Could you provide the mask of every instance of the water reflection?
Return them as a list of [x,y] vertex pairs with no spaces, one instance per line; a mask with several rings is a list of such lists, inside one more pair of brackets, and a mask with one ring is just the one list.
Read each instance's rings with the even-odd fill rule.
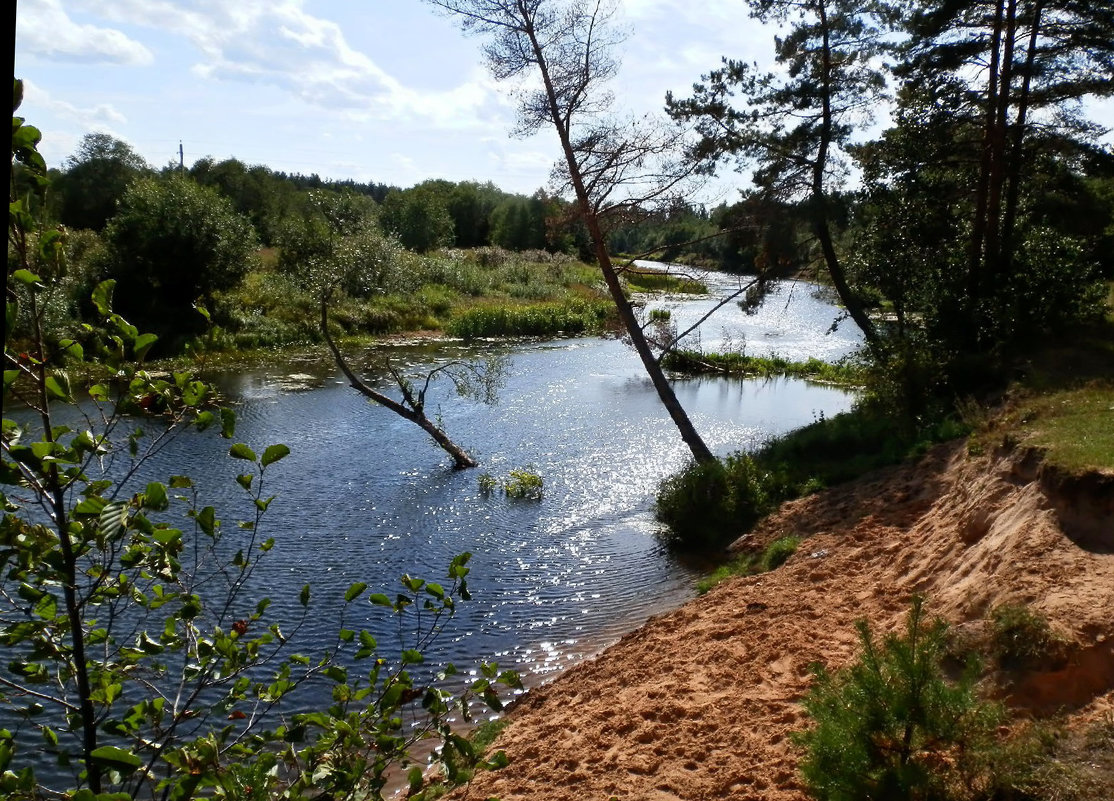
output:
[[[593,338],[477,347],[509,351],[512,362],[500,403],[491,407],[460,401],[443,385],[430,391],[426,410],[440,417],[447,432],[482,462],[479,470],[457,471],[416,426],[369,403],[349,388],[327,361],[304,360],[223,377],[221,386],[238,408],[237,438],[260,452],[267,444],[286,442],[292,454],[267,472],[268,494],[277,495],[264,522],[264,534],[277,540],[275,550],[259,564],[251,593],[274,599],[269,618],[295,617],[299,588],[312,581],[316,598],[326,599],[305,634],[321,642],[336,627],[337,600],[354,580],[391,592],[403,573],[439,579],[455,553],[473,551],[472,602],[462,605],[434,657],[465,665],[490,657],[542,676],[618,637],[651,615],[690,596],[692,573],[658,545],[651,507],[658,482],[685,464],[688,454],[634,354],[618,340]],[[676,381],[677,396],[710,446],[719,453],[755,446],[767,438],[848,408],[852,398],[841,390],[790,380],[745,381],[702,378]],[[815,298],[807,286],[788,283],[775,295],[771,311],[745,317],[733,304],[705,328],[704,343],[745,338],[751,353],[767,332],[779,342],[778,352],[791,357],[843,355],[857,344],[847,331],[825,334],[839,310]],[[226,458],[228,444],[210,433],[183,435],[153,461],[143,481],[187,471],[201,486],[203,503],[216,506],[228,532],[252,513],[234,479],[241,466]],[[483,470],[499,477],[524,466],[544,477],[544,497],[535,503],[480,493],[477,478]],[[365,603],[349,615],[347,626],[367,626],[389,647],[394,630]],[[396,348],[395,356],[418,364],[461,354],[461,345]],[[712,301],[665,300],[682,326]]]

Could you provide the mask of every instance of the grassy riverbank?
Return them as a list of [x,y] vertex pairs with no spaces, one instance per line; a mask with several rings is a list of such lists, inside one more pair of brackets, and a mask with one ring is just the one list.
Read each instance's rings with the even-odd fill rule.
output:
[[[594,335],[615,324],[614,308],[596,268],[567,255],[537,251],[515,252],[490,247],[471,250],[445,250],[424,254],[401,251],[372,292],[339,292],[330,306],[330,320],[338,337],[367,337],[430,331],[465,339],[508,336]],[[214,313],[217,324],[209,334],[190,343],[193,350],[235,351],[294,346],[320,341],[318,300],[314,290],[303,277],[280,272],[274,251],[263,253],[257,268],[248,274],[239,287],[218,296]],[[630,291],[707,292],[704,284],[643,267],[624,276]]]
[[690,350],[676,350],[666,354],[662,360],[663,368],[673,372],[688,375],[710,374],[750,378],[757,377],[791,377],[840,386],[861,386],[865,379],[864,370],[852,364],[842,363],[834,364],[815,358],[804,361],[794,361],[775,355],[766,357],[752,356],[737,352],[719,353],[707,353]]

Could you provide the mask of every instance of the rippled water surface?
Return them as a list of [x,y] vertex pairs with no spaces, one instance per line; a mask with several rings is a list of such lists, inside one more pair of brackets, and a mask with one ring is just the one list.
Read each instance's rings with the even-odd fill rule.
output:
[[[434,388],[427,408],[438,411],[447,432],[482,462],[478,470],[457,471],[418,428],[357,395],[330,366],[298,363],[223,377],[224,390],[239,408],[237,438],[257,449],[283,441],[292,454],[268,471],[269,492],[277,496],[263,525],[277,546],[258,567],[254,591],[275,599],[268,617],[294,613],[299,588],[311,581],[316,598],[335,598],[357,579],[390,593],[403,573],[440,579],[453,554],[472,551],[471,600],[448,628],[438,656],[465,665],[490,656],[537,677],[598,648],[646,619],[690,596],[694,575],[658,546],[651,506],[658,482],[685,464],[688,453],[658,400],[633,351],[615,339],[592,338],[489,346],[510,357],[507,381],[497,405],[485,406],[450,397],[446,388]],[[750,447],[774,435],[847,409],[852,397],[837,389],[788,380],[744,381],[708,378],[676,381],[678,397],[711,447],[719,453]],[[838,358],[858,342],[845,328],[826,334],[839,313],[808,285],[786,282],[757,315],[746,316],[732,303],[702,330],[703,345],[746,342],[747,351]],[[181,436],[152,466],[151,478],[182,471],[201,481],[206,499],[227,523],[247,514],[235,476],[241,466],[226,457],[228,444],[211,434]],[[543,476],[545,496],[539,501],[509,500],[500,493],[481,494],[477,479],[483,471],[501,478],[512,468],[527,468]],[[460,346],[396,348],[396,358],[422,364],[461,355]],[[670,307],[679,323],[698,318],[713,301],[652,300]],[[336,630],[335,603],[318,616],[304,635],[319,640]],[[368,621],[349,619],[346,625],[368,625],[389,645],[390,633],[366,603],[360,606]]]
[[[446,431],[482,462],[478,470],[452,471],[445,456],[415,426],[364,401],[329,368],[290,366],[225,377],[225,389],[239,404],[238,438],[256,447],[284,441],[293,453],[272,471],[275,500],[265,526],[278,543],[257,577],[279,609],[289,609],[302,583],[312,581],[317,595],[336,594],[358,579],[375,588],[394,588],[401,573],[439,578],[454,553],[474,552],[470,585],[475,600],[462,606],[446,638],[444,656],[465,663],[492,655],[531,674],[544,674],[622,634],[649,616],[690,596],[693,574],[659,547],[651,507],[657,483],[684,464],[688,453],[662,408],[633,351],[617,340],[593,338],[496,346],[511,357],[507,381],[497,405],[483,406],[440,394],[428,407],[438,408]],[[744,381],[707,378],[676,381],[678,397],[711,447],[719,453],[752,446],[766,438],[846,409],[852,398],[840,390],[788,380]],[[702,329],[704,347],[746,343],[748,352],[777,352],[787,356],[838,358],[858,343],[846,329],[827,334],[839,312],[806,284],[785,282],[757,315],[745,316],[732,302]],[[203,474],[219,510],[235,503],[241,493],[232,482],[237,467],[224,456],[226,444],[207,436],[190,436],[166,456],[168,465],[188,460],[194,475]],[[479,491],[478,476],[485,471],[502,478],[512,468],[528,468],[544,477],[542,501],[516,501]],[[714,301],[657,299],[650,304],[668,305],[680,326],[698,318]],[[460,355],[454,346],[398,350],[398,358],[420,363]],[[335,628],[335,619],[321,619],[309,634],[320,637]]]

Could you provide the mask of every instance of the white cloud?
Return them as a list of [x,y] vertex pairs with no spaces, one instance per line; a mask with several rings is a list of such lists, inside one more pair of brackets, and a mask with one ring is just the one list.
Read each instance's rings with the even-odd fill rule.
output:
[[70,60],[82,62],[105,62],[129,65],[145,65],[153,62],[154,56],[147,47],[118,30],[75,22],[62,7],[61,0],[20,0],[17,31],[22,52],[58,60]]
[[[302,0],[242,0],[232,3],[204,0],[171,3],[164,0],[119,0],[94,7],[108,19],[158,28],[186,36],[204,57],[191,70],[201,78],[274,85],[312,105],[333,110],[347,110],[372,119],[420,122],[443,130],[490,126],[491,110],[501,104],[501,96],[477,67],[450,90],[420,91],[409,87],[378,65],[372,58],[349,45],[340,24],[308,14]],[[81,0],[91,10],[95,5],[88,0]]]
[[85,130],[96,130],[110,132],[113,125],[125,125],[127,118],[112,105],[103,103],[88,107],[80,107],[66,101],[53,98],[51,94],[30,80],[24,79],[24,94],[27,99],[34,102],[37,106],[48,111],[63,120],[76,123]]

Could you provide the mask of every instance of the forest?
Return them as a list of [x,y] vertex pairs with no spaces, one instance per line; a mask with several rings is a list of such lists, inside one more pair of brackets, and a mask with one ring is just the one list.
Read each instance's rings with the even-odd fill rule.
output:
[[[1089,101],[1114,95],[1114,7],[1075,0],[748,0],[754,19],[779,25],[770,70],[726,56],[690,87],[664,87],[662,120],[632,120],[612,113],[606,86],[622,47],[609,3],[564,0],[427,0],[481,42],[494,80],[531,79],[516,95],[521,127],[551,136],[560,159],[551,184],[526,197],[477,181],[426,180],[408,188],[288,173],[231,159],[150,165],[125,140],[90,131],[63,165],[46,165],[34,121],[18,116],[24,84],[14,81],[6,308],[0,558],[0,791],[12,798],[108,801],[136,798],[381,798],[402,787],[412,799],[430,799],[508,761],[459,726],[522,687],[518,674],[486,661],[470,673],[426,665],[426,653],[469,595],[470,552],[453,558],[444,577],[403,576],[396,591],[355,582],[324,607],[306,583],[281,626],[253,591],[252,574],[277,543],[266,531],[272,475],[291,448],[236,441],[237,416],[200,368],[270,360],[307,347],[328,355],[357,392],[422,427],[463,469],[477,462],[452,441],[425,393],[441,378],[462,395],[494,399],[499,366],[454,359],[417,376],[383,357],[391,398],[345,359],[394,335],[421,333],[468,344],[495,338],[619,337],[631,347],[684,445],[688,466],[661,481],[654,508],[665,549],[723,563],[725,546],[783,503],[964,435],[1022,383],[1109,396],[1114,334],[1114,153],[1107,132],[1088,119]],[[737,275],[739,308],[758,307],[779,280],[804,279],[828,287],[863,346],[839,365],[808,365],[807,376],[856,385],[855,410],[750,450],[717,456],[690,419],[674,388],[692,373],[801,375],[806,368],[775,357],[756,364],[743,352],[690,351],[666,313],[646,315],[644,292],[701,293],[713,273]],[[938,670],[943,634],[933,628],[929,667],[895,664],[940,689],[940,720],[906,720],[902,764],[865,746],[874,779],[841,774],[828,753],[862,720],[830,719],[810,743],[802,780],[813,798],[1031,798],[1013,774],[938,758],[937,735],[963,754],[967,735],[994,729],[968,678],[950,685]],[[182,430],[224,436],[248,513],[223,523],[185,463],[165,477],[144,470]],[[386,614],[407,637],[396,655],[363,622],[364,607]],[[737,199],[708,207],[699,200],[703,180],[738,173]],[[543,477],[515,468],[505,484],[507,498],[541,499]],[[314,615],[342,621],[326,643],[291,644]],[[747,561],[741,570],[775,569],[797,546]],[[818,671],[818,686],[838,695],[849,681]],[[307,709],[299,693],[324,687],[327,700]],[[416,744],[436,740],[434,777]],[[923,754],[908,750],[916,726],[927,727]],[[820,720],[832,701],[816,694],[807,703]],[[914,643],[922,625],[919,599],[908,621]],[[499,482],[485,472],[479,486],[488,494]]]

